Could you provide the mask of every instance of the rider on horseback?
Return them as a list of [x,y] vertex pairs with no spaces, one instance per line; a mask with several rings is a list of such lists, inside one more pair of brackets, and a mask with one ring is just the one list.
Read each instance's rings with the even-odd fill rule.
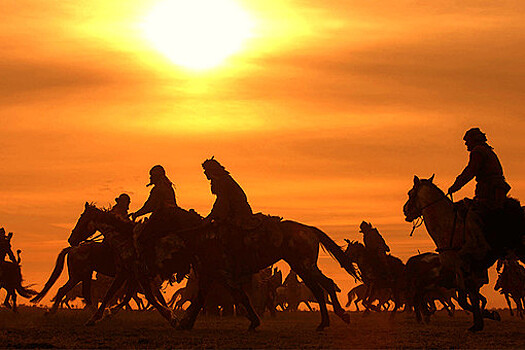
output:
[[210,180],[211,192],[217,197],[210,213],[204,220],[204,225],[211,224],[215,227],[220,241],[227,251],[234,253],[230,255],[237,261],[234,269],[236,274],[240,273],[239,268],[239,264],[246,264],[246,260],[250,258],[244,256],[246,250],[244,241],[245,231],[253,228],[260,222],[255,219],[245,193],[238,183],[234,180],[226,169],[217,161],[213,157],[202,164],[205,176]]
[[229,225],[241,228],[248,224],[249,225],[253,215],[252,210],[247,200],[247,196],[237,182],[233,179],[228,171],[217,161],[213,157],[205,161],[202,165],[205,175],[210,182],[212,194],[216,195],[216,200],[210,213],[205,219],[205,223],[215,222],[219,225]]
[[363,233],[363,239],[365,247],[368,251],[374,254],[377,258],[377,262],[379,262],[379,270],[383,270],[386,275],[388,275],[388,268],[387,257],[386,253],[391,251],[390,249],[381,235],[375,227],[374,229],[370,222],[362,221],[359,232]]
[[[474,250],[480,252],[488,250],[487,244],[501,253],[507,249],[517,246],[523,234],[523,227],[525,227],[525,220],[522,209],[518,201],[508,198],[507,195],[511,188],[504,178],[502,165],[492,147],[488,145],[486,135],[478,128],[472,128],[465,133],[464,138],[467,149],[470,153],[470,159],[468,164],[461,174],[457,177],[454,183],[448,190],[449,195],[456,192],[475,177],[477,181],[474,199],[471,205],[467,199],[457,205],[467,207],[466,220],[471,223],[471,231],[482,232],[484,237],[478,235],[474,242],[467,237],[463,251]],[[477,225],[478,229],[472,229]],[[467,246],[471,245],[472,249]]]
[[131,201],[130,196],[124,193],[119,195],[119,197],[115,198],[115,200],[116,204],[114,205],[110,211],[112,213],[117,217],[122,220],[127,221],[129,220],[129,212],[128,214],[129,206]]
[[150,182],[147,186],[154,186],[150,192],[149,198],[139,210],[131,214],[132,221],[138,217],[152,212],[152,214],[135,238],[136,249],[142,264],[140,269],[145,271],[145,259],[144,255],[145,247],[154,237],[154,235],[169,228],[169,222],[178,207],[176,203],[176,198],[172,183],[166,175],[165,169],[160,165],[156,165],[150,169]]
[[486,135],[478,128],[472,128],[465,133],[464,138],[465,144],[470,154],[469,163],[460,175],[456,179],[453,185],[448,190],[449,195],[458,191],[475,177],[477,182],[476,186],[474,199],[476,203],[492,209],[501,208],[511,187],[506,181],[503,174],[503,169],[499,160],[492,147],[488,145]]

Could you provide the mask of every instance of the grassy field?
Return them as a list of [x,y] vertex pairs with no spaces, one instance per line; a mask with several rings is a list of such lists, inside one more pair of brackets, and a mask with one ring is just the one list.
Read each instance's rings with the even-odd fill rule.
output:
[[90,314],[81,310],[60,310],[56,316],[46,317],[43,309],[22,307],[17,315],[5,309],[0,310],[0,348],[303,348],[488,348],[525,348],[525,321],[510,317],[507,310],[501,311],[502,322],[487,321],[485,330],[477,335],[466,331],[472,320],[469,315],[459,311],[453,319],[441,312],[434,316],[430,325],[418,325],[412,316],[400,314],[391,322],[386,314],[373,314],[364,318],[361,313],[351,313],[352,320],[350,325],[345,324],[331,313],[332,326],[323,332],[316,332],[315,328],[320,320],[318,312],[279,313],[276,318],[264,317],[258,332],[247,333],[248,321],[241,317],[231,317],[225,318],[200,316],[193,331],[178,331],[172,328],[154,311],[125,311],[92,327],[82,326]]

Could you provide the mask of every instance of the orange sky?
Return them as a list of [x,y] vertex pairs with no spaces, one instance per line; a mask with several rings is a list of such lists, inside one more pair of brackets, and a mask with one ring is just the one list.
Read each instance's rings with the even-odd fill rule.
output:
[[[461,139],[466,128],[481,126],[499,155],[515,197],[525,197],[525,166],[522,162],[525,148],[524,70],[525,49],[523,1],[347,1],[237,0],[255,21],[254,33],[241,50],[215,69],[196,73],[174,65],[146,40],[139,26],[157,0],[74,1],[3,0],[0,15],[0,148],[0,225],[15,233],[14,246],[23,250],[23,269],[26,282],[42,286],[86,201],[108,206],[121,191],[132,195],[132,210],[138,209],[147,197],[148,169],[162,163],[175,184],[179,205],[207,214],[214,200],[199,164],[214,154],[245,189],[253,209],[322,227],[341,245],[344,238],[358,239],[358,224],[364,219],[379,227],[394,254],[404,259],[434,247],[422,228],[409,238],[411,225],[404,222],[402,207],[414,173],[426,178],[435,172],[437,184],[446,189],[466,163],[467,155]],[[331,258],[321,257],[320,267],[337,281],[345,293],[353,283]],[[487,292],[492,306],[502,306],[505,300],[491,291],[493,280]],[[468,185],[457,197],[472,195],[473,187]]]

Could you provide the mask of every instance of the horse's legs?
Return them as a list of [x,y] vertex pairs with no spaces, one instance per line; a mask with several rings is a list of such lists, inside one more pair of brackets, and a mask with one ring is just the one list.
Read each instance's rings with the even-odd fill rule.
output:
[[71,275],[70,278],[66,283],[66,284],[59,288],[55,297],[54,298],[54,302],[51,308],[47,313],[48,314],[55,314],[58,309],[65,295],[72,289],[80,282],[80,279],[76,278],[71,279]]
[[243,289],[235,283],[230,283],[226,285],[235,300],[241,303],[244,307],[246,311],[246,317],[250,320],[250,324],[248,330],[249,331],[254,331],[260,324],[260,320],[251,303],[247,295]]
[[[190,304],[179,323],[176,329],[187,330],[192,329],[199,313],[204,306],[206,296],[208,289],[211,284],[210,280],[204,276],[200,276],[198,283],[198,289],[196,297],[192,300],[190,300]],[[182,302],[180,306],[181,308],[185,301],[181,298],[177,303]]]
[[358,304],[359,299],[357,299],[354,301],[356,308],[356,309],[359,313],[360,311]]
[[146,298],[149,303],[156,308],[159,313],[171,324],[169,325],[175,326],[176,320],[172,315],[171,310],[163,305],[156,299],[155,294],[152,290],[152,286],[151,281],[147,278],[143,277],[139,279],[139,283],[143,290]]
[[82,293],[86,306],[84,307],[88,308],[91,307],[92,303],[91,292],[91,282],[92,280],[90,275],[88,278],[84,278],[82,281]]
[[510,315],[513,316],[514,316],[514,315],[511,304],[510,298],[508,293],[505,293],[504,295],[508,305],[510,311]]
[[309,302],[307,301],[309,300],[303,300],[302,302],[306,305],[309,310],[309,311],[313,312],[314,311]]
[[160,304],[166,308],[168,308],[168,305],[163,295],[159,289],[155,288],[153,289],[153,293],[155,297],[159,302]]
[[97,310],[92,316],[86,323],[86,326],[91,326],[93,325],[102,318],[106,307],[108,303],[112,300],[116,293],[122,286],[126,280],[126,275],[122,273],[117,273],[111,285],[107,291],[100,305]]
[[480,331],[484,328],[484,323],[480,304],[481,302],[480,295],[478,291],[474,291],[470,293],[469,292],[469,297],[472,307],[472,308],[474,323],[469,329],[469,331],[474,332]]
[[343,309],[338,299],[336,291],[337,287],[334,281],[326,276],[321,272],[316,265],[312,271],[313,275],[312,277],[316,279],[319,284],[324,288],[330,297],[335,314],[339,317],[346,323],[350,323],[350,317],[348,313]]
[[309,289],[311,290],[319,305],[321,314],[321,322],[317,328],[317,331],[321,331],[330,325],[330,321],[325,300],[325,295],[323,290],[311,271],[298,267],[292,266],[292,268],[301,278]]
[[111,315],[114,315],[120,311],[123,307],[128,306],[129,308],[129,304],[128,304],[131,299],[132,295],[134,295],[136,289],[135,289],[134,285],[137,283],[133,280],[129,279],[127,283],[126,284],[126,292],[123,299],[115,306],[110,308],[110,311]]
[[3,303],[6,308],[11,309],[11,303],[10,305],[9,300],[11,295],[9,291],[10,290],[6,288],[6,293],[7,293]]
[[17,302],[16,304],[17,299],[17,295],[15,290],[13,289],[11,292],[12,308],[13,312],[17,313]]

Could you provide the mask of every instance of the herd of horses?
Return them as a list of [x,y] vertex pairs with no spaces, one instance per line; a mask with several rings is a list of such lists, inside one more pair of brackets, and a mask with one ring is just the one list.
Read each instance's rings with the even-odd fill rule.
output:
[[[250,322],[248,329],[255,330],[260,324],[259,316],[266,308],[272,313],[279,304],[282,309],[295,310],[301,302],[315,301],[319,306],[321,321],[316,330],[322,330],[331,324],[326,304],[331,304],[335,314],[343,321],[349,324],[349,315],[341,305],[337,295],[340,290],[333,280],[322,273],[317,264],[320,245],[355,279],[364,282],[351,294],[360,296],[366,311],[384,308],[393,301],[392,316],[403,306],[413,308],[418,321],[427,320],[436,309],[434,300],[439,300],[453,313],[451,298],[455,298],[460,307],[472,313],[474,322],[471,331],[483,330],[483,318],[499,319],[497,312],[485,309],[486,300],[480,292],[481,286],[488,283],[487,270],[499,259],[505,259],[511,251],[522,263],[525,259],[524,227],[510,228],[520,232],[501,244],[492,244],[489,250],[470,256],[461,255],[461,237],[471,229],[468,220],[458,214],[453,202],[433,183],[433,179],[420,179],[414,176],[414,185],[403,208],[405,219],[411,223],[423,218],[427,230],[439,253],[423,253],[410,258],[406,263],[391,255],[387,255],[387,267],[379,274],[373,256],[361,243],[347,240],[346,250],[339,246],[324,232],[313,226],[265,215],[258,228],[243,233],[241,250],[228,247],[217,232],[202,224],[203,219],[196,211],[178,208],[177,215],[155,229],[157,233],[143,248],[146,268],[137,268],[136,238],[145,224],[121,220],[108,211],[87,202],[68,240],[70,245],[59,253],[53,272],[40,293],[30,292],[33,302],[41,301],[60,276],[67,258],[69,278],[65,285],[59,288],[49,313],[54,313],[77,285],[81,282],[81,294],[87,306],[94,305],[92,298],[93,272],[113,278],[104,286],[106,290],[98,308],[86,324],[93,325],[103,317],[106,309],[114,300],[118,300],[111,312],[116,312],[127,305],[138,292],[142,293],[150,306],[155,308],[176,329],[192,329],[200,310],[229,312],[230,306],[210,302],[221,288],[233,303]],[[193,271],[185,287],[166,303],[160,288],[164,281],[174,282],[187,274]],[[268,272],[268,267],[283,259],[302,282],[295,277],[281,284],[277,272]],[[179,320],[172,311],[172,307],[179,308],[183,297],[190,303]],[[91,238],[97,231],[103,236],[103,243]],[[516,288],[512,287],[511,297],[520,301]],[[519,316],[523,315],[523,304],[518,304]]]

